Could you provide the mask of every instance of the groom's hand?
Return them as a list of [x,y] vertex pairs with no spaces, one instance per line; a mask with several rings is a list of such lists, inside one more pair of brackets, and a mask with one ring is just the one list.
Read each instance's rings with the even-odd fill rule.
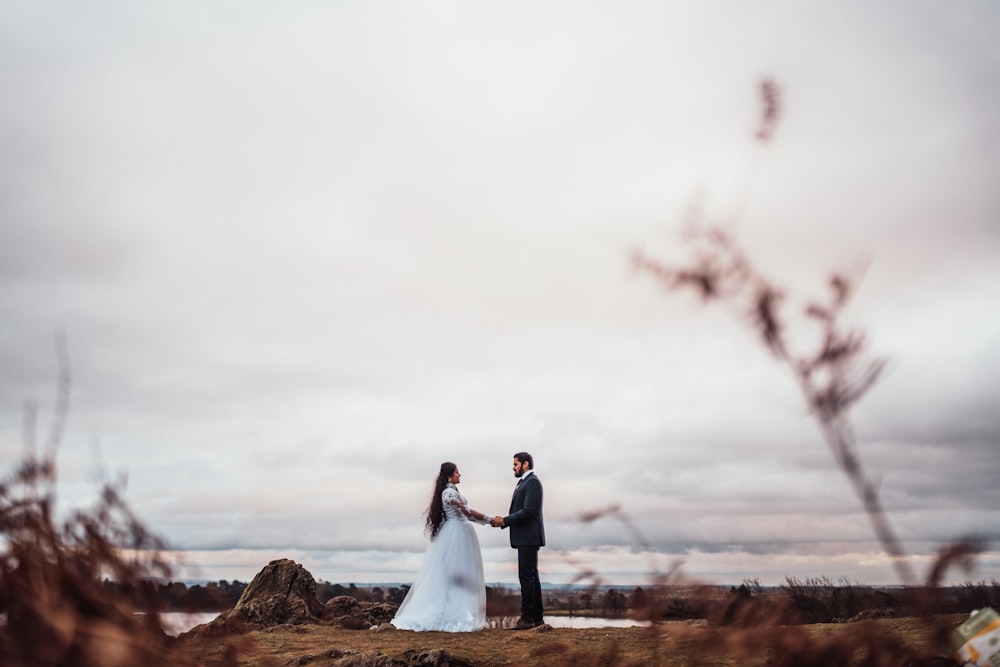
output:
[[492,527],[498,528],[503,526],[503,517],[496,516],[491,519],[490,523]]

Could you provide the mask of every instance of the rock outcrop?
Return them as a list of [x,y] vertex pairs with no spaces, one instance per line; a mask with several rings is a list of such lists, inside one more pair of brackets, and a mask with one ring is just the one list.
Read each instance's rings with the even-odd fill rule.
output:
[[284,625],[327,624],[352,629],[367,629],[388,621],[394,616],[397,605],[390,603],[374,603],[360,602],[348,596],[337,596],[324,605],[317,599],[315,579],[303,566],[287,558],[271,562],[259,572],[245,590],[232,610],[222,613],[211,622],[199,626],[184,634],[200,637],[215,637],[241,633]]
[[407,649],[397,661],[379,651],[332,650],[320,655],[304,655],[287,663],[288,667],[303,667],[321,662],[332,667],[472,667],[471,663],[460,659],[443,649],[421,650]]
[[342,627],[351,627],[359,624],[364,626],[355,629],[367,629],[391,621],[399,606],[393,603],[376,603],[360,602],[349,596],[338,596],[328,600],[325,606],[328,615],[335,620],[336,624]]
[[259,572],[244,591],[233,610],[243,622],[266,626],[311,623],[326,619],[326,608],[316,597],[316,583],[314,578],[303,566],[288,559],[272,561]]

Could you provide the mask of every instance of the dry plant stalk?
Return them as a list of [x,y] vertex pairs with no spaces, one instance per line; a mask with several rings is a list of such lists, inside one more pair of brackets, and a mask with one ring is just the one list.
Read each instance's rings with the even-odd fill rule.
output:
[[[151,577],[170,577],[172,565],[163,555],[164,544],[129,510],[116,485],[105,484],[93,509],[73,512],[61,525],[54,516],[56,501],[56,452],[65,427],[69,407],[70,374],[65,342],[60,336],[57,346],[59,374],[55,415],[44,453],[40,455],[35,450],[35,409],[30,403],[25,411],[25,458],[10,476],[0,481],[0,610],[6,614],[6,627],[0,627],[0,664],[11,667],[43,665],[72,665],[80,667],[150,665],[187,667],[204,663],[179,650],[161,628],[156,587],[148,585]],[[121,585],[114,587],[103,585],[106,577]],[[149,609],[147,614],[135,614],[136,609]]]
[[914,585],[917,581],[901,543],[880,500],[877,483],[867,474],[858,452],[856,439],[849,418],[849,410],[873,386],[884,368],[884,360],[867,360],[864,335],[841,325],[841,316],[851,294],[851,286],[846,277],[836,274],[829,279],[830,297],[828,303],[812,302],[805,307],[804,315],[821,326],[819,347],[810,353],[796,354],[788,343],[788,327],[780,311],[786,292],[763,276],[723,229],[713,228],[692,233],[691,240],[699,246],[699,254],[693,265],[681,268],[669,267],[641,252],[634,253],[633,264],[637,269],[651,275],[670,291],[693,287],[705,302],[720,301],[735,307],[737,315],[750,326],[773,357],[792,372],[831,453],[861,501],[878,539],[890,557],[902,584]]
[[[686,266],[669,266],[641,251],[633,252],[632,263],[636,269],[651,276],[669,291],[692,289],[706,302],[721,302],[735,309],[736,315],[755,332],[764,346],[777,361],[791,371],[834,459],[860,500],[877,538],[890,559],[902,584],[915,586],[918,581],[899,538],[881,501],[877,482],[865,471],[848,413],[879,378],[886,364],[881,359],[868,359],[864,334],[841,323],[844,310],[852,294],[852,284],[843,274],[833,274],[829,280],[829,295],[827,301],[812,301],[805,306],[802,316],[821,327],[819,342],[813,352],[795,353],[789,341],[789,327],[782,310],[786,291],[759,272],[728,233],[719,227],[691,230],[687,239],[694,248],[694,260]],[[760,87],[762,112],[755,138],[765,146],[772,141],[781,112],[780,91],[774,81],[764,80]],[[926,580],[931,587],[939,584],[945,568],[954,563],[970,567],[972,558],[983,546],[979,540],[964,539],[943,550]]]

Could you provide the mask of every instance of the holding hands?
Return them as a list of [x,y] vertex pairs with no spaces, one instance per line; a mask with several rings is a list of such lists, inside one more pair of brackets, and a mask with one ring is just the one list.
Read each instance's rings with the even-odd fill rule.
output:
[[499,516],[495,516],[491,518],[490,523],[491,526],[497,528],[503,527],[504,523],[503,517]]

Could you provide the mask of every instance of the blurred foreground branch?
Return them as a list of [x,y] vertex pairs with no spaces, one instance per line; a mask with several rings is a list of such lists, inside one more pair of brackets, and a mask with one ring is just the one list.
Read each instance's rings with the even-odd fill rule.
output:
[[705,302],[724,302],[735,308],[737,316],[747,323],[773,357],[792,372],[835,460],[848,479],[862,503],[878,539],[890,557],[902,584],[918,583],[901,543],[881,502],[876,482],[867,474],[858,453],[856,440],[849,418],[849,410],[876,382],[886,365],[883,360],[866,358],[866,341],[863,333],[842,326],[841,315],[851,295],[851,285],[844,275],[834,274],[829,281],[829,299],[825,302],[811,302],[804,308],[804,316],[820,326],[819,344],[815,350],[800,354],[794,353],[788,341],[789,331],[780,309],[785,297],[784,291],[761,274],[726,233],[717,227],[692,233],[691,240],[697,249],[695,261],[688,266],[677,268],[668,266],[640,251],[633,255],[633,265],[640,271],[652,276],[668,290],[695,289]]
[[[66,341],[60,336],[57,342],[58,380],[55,412],[45,450],[40,456],[35,449],[36,410],[30,402],[25,410],[24,459],[9,476],[0,479],[0,611],[6,615],[6,624],[0,624],[0,663],[7,667],[42,665],[72,665],[81,667],[141,665],[187,666],[198,663],[175,650],[161,627],[156,589],[148,580],[155,577],[169,578],[173,568],[164,555],[164,544],[131,512],[116,485],[105,484],[94,507],[73,512],[64,522],[56,519],[56,452],[63,435],[69,408],[70,374]],[[150,610],[144,614],[136,614],[137,609]],[[105,585],[107,578],[117,585]]]
[[[731,237],[719,227],[695,228],[687,238],[693,250],[693,260],[682,266],[670,266],[639,250],[632,255],[633,267],[657,280],[667,291],[694,290],[704,302],[719,302],[731,307],[777,361],[791,371],[835,461],[848,480],[862,504],[875,533],[904,585],[914,585],[918,582],[902,544],[882,504],[877,483],[864,469],[849,416],[850,410],[880,378],[886,362],[867,357],[865,334],[843,325],[842,316],[852,294],[852,285],[844,275],[834,273],[829,279],[827,299],[807,303],[796,323],[808,322],[819,326],[818,343],[813,350],[798,354],[790,344],[790,327],[784,315],[785,290],[761,274]],[[772,141],[781,113],[781,97],[778,85],[767,79],[760,84],[761,114],[755,139],[765,146]],[[964,539],[943,550],[928,575],[926,583],[937,586],[949,564],[970,566],[972,558],[985,546],[977,539]]]

